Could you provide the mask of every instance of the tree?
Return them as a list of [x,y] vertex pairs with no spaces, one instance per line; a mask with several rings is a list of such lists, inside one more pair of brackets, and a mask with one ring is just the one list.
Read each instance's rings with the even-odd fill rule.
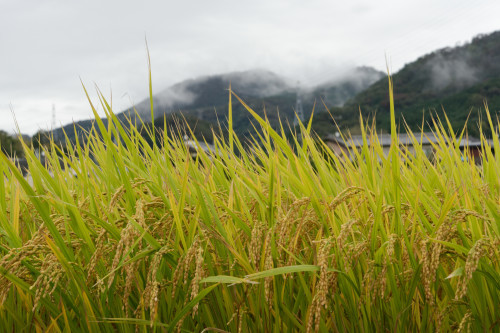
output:
[[3,153],[10,157],[16,156],[18,157],[23,156],[23,151],[22,146],[19,140],[11,135],[4,131],[0,130],[0,146]]
[[34,134],[32,138],[32,142],[33,146],[35,149],[39,149],[44,146],[48,145],[50,142],[49,133],[43,130],[40,130]]

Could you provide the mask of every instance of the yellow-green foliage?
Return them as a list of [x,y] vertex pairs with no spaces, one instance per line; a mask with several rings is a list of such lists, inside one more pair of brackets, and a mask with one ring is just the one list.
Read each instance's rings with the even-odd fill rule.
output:
[[[429,161],[415,139],[414,154],[399,146],[393,125],[393,145],[387,157],[378,143],[352,151],[353,159],[340,159],[303,127],[300,140],[287,141],[284,131],[276,132],[250,109],[246,108],[264,132],[258,143],[247,151],[231,130],[231,108],[229,112],[229,138],[215,141],[215,150],[192,159],[181,141],[168,139],[162,148],[148,146],[134,127],[129,133],[118,122],[102,94],[99,99],[111,120],[107,128],[98,120],[101,136],[93,129],[86,144],[68,145],[66,154],[58,154],[56,145],[47,150],[47,167],[40,164],[29,147],[25,146],[31,180],[27,180],[4,155],[0,164],[0,256],[0,332],[70,332],[201,331],[257,332],[318,331],[364,332],[375,331],[487,331],[500,329],[500,269],[499,264],[500,232],[500,154],[493,156],[490,141],[483,139],[483,164],[479,167],[454,144],[465,139],[437,120],[434,129],[440,138],[433,161]],[[365,136],[376,142],[374,131],[362,129]],[[494,151],[500,152],[498,137],[493,138]]]

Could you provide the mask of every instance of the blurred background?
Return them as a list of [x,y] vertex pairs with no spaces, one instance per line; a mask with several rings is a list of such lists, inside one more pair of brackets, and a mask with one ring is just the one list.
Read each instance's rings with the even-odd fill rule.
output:
[[[452,0],[386,1],[268,1],[96,1],[74,2],[50,0],[44,1],[0,1],[0,130],[10,134],[15,132],[15,116],[21,133],[30,135],[93,117],[82,87],[82,82],[95,100],[95,84],[110,101],[116,114],[136,105],[141,114],[141,104],[149,95],[146,38],[151,56],[153,87],[158,115],[186,110],[187,114],[209,123],[213,121],[213,109],[219,108],[219,116],[224,114],[222,99],[227,102],[227,85],[230,80],[237,91],[257,108],[268,105],[268,112],[281,111],[292,116],[300,96],[306,118],[315,102],[323,100],[328,108],[338,108],[339,122],[345,121],[345,128],[356,128],[350,116],[357,107],[342,109],[356,104],[369,112],[384,108],[384,92],[379,88],[358,96],[380,80],[384,80],[387,69],[397,74],[408,65],[417,66],[395,79],[396,100],[402,112],[421,120],[423,108],[440,106],[445,99],[488,82],[488,93],[474,92],[479,108],[483,99],[495,94],[497,68],[489,67],[500,47],[500,38],[492,33],[499,28],[500,2],[492,0],[462,1]],[[483,44],[471,46],[474,38]],[[433,54],[432,62],[424,57]],[[469,111],[468,105],[459,114]],[[243,117],[240,126],[245,130]]]

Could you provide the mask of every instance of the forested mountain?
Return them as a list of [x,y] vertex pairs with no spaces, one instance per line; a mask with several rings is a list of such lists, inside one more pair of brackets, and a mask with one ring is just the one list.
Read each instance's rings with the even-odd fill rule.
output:
[[[274,73],[264,70],[252,70],[211,76],[207,76],[178,83],[153,96],[154,110],[156,116],[161,123],[164,114],[181,114],[192,119],[198,119],[201,124],[211,124],[211,126],[225,125],[228,107],[228,89],[230,84],[233,91],[258,113],[267,116],[273,126],[278,127],[280,118],[286,127],[288,122],[293,123],[297,92],[297,83],[291,83]],[[368,87],[374,82],[383,77],[383,73],[367,67],[360,67],[345,71],[342,75],[313,87],[303,87],[299,90],[303,103],[303,107],[306,117],[310,115],[314,104],[318,103],[318,110],[325,111],[324,107],[320,105],[322,100],[330,107],[341,105],[347,100]],[[253,126],[249,120],[250,116],[241,104],[233,97],[233,128],[239,135],[247,135],[253,131]],[[76,136],[75,129],[80,132],[91,128],[93,121],[87,120],[68,125],[63,128],[71,139]],[[133,107],[145,122],[150,118],[150,99],[145,99]],[[117,114],[118,118],[124,121],[128,117],[134,117],[133,109],[129,109]],[[58,138],[64,138],[60,129],[55,131]]]
[[[162,120],[165,114],[181,114],[193,121],[198,121],[200,129],[226,125],[228,105],[228,88],[231,83],[232,90],[260,115],[265,114],[274,127],[279,127],[279,118],[285,126],[293,122],[297,92],[301,95],[305,116],[309,117],[315,103],[317,107],[312,128],[321,136],[336,131],[333,121],[325,109],[327,107],[342,130],[349,130],[355,134],[359,129],[359,111],[365,119],[375,117],[377,130],[388,131],[390,127],[388,87],[388,80],[385,74],[368,67],[360,67],[345,72],[334,79],[311,87],[303,87],[297,91],[297,84],[266,70],[256,70],[201,77],[181,82],[154,95],[153,101],[156,116]],[[475,37],[472,41],[461,46],[441,49],[426,55],[407,65],[392,76],[394,89],[395,107],[399,126],[403,126],[403,116],[406,122],[415,131],[421,127],[423,116],[426,122],[430,122],[432,113],[442,116],[443,108],[456,131],[462,129],[469,115],[469,134],[478,135],[478,121],[486,125],[479,111],[484,109],[484,101],[488,102],[490,111],[494,114],[500,109],[500,32]],[[233,124],[235,132],[241,135],[251,134],[253,130],[249,114],[240,103],[233,98]],[[144,121],[150,120],[150,102],[148,98],[134,106]],[[91,120],[76,123],[78,128],[89,129],[92,124]],[[130,109],[117,114],[121,120],[134,115]],[[65,127],[69,137],[73,139],[75,135],[72,124]],[[59,129],[58,137],[63,138]]]
[[11,135],[8,133],[2,130],[0,130],[0,150],[5,154],[10,157],[19,156],[17,157],[22,156],[23,153],[21,144],[18,139],[18,137]]
[[[443,108],[456,131],[462,129],[470,113],[468,132],[476,135],[478,131],[477,124],[480,118],[479,111],[484,109],[484,101],[488,102],[489,110],[495,113],[500,109],[500,31],[487,35],[476,36],[471,42],[461,46],[441,49],[426,55],[407,65],[393,76],[394,96],[396,113],[399,117],[399,123],[402,124],[401,114],[412,129],[417,129],[422,123],[422,117],[430,121],[430,114],[434,111],[441,115]],[[365,117],[376,115],[377,130],[383,129],[388,130],[390,126],[389,111],[388,81],[386,76],[345,103],[344,107],[333,110],[334,117],[338,118],[338,122],[344,128],[350,128],[356,130],[359,120],[359,108]],[[321,131],[326,119],[325,115],[319,115],[315,126]]]

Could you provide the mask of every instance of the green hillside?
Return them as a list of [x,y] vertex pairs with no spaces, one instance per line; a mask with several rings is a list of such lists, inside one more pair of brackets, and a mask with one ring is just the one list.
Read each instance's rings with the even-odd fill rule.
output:
[[[495,32],[491,34],[476,37],[471,42],[459,47],[441,49],[422,57],[407,65],[401,70],[393,75],[395,108],[399,124],[402,125],[402,115],[412,129],[420,128],[424,114],[426,121],[430,121],[430,115],[434,112],[442,115],[442,109],[446,110],[448,116],[455,129],[462,128],[470,113],[468,132],[474,135],[478,133],[477,124],[480,119],[480,110],[484,108],[484,101],[488,101],[489,109],[495,113],[500,109],[500,32]],[[387,78],[383,78],[345,103],[343,108],[334,110],[334,116],[342,127],[356,130],[359,120],[359,108],[365,117],[376,115],[377,129],[388,130],[390,125],[389,116],[389,103]],[[321,131],[322,127],[327,119],[326,115],[318,115],[315,125]]]
[[[488,102],[490,111],[494,114],[500,109],[500,31],[486,35],[482,35],[461,46],[441,49],[421,57],[393,75],[394,94],[397,122],[402,128],[405,120],[412,130],[418,130],[425,118],[424,129],[428,129],[427,123],[431,121],[431,115],[442,115],[445,109],[454,129],[461,129],[469,118],[468,130],[471,135],[478,135],[478,124],[481,120],[481,112],[484,108],[484,101]],[[278,127],[280,118],[285,127],[293,123],[297,88],[282,77],[266,70],[252,70],[204,77],[183,81],[154,95],[155,114],[163,122],[163,114],[180,114],[204,124],[208,128],[220,125],[225,128],[228,105],[228,88],[231,83],[233,91],[261,116],[266,116],[274,128]],[[387,77],[370,67],[360,67],[347,72],[334,80],[308,88],[300,89],[305,116],[309,117],[316,102],[316,109],[313,126],[314,131],[320,135],[326,135],[336,130],[334,122],[325,107],[330,111],[341,130],[349,130],[353,133],[359,132],[359,110],[365,119],[375,119],[378,131],[389,130],[389,102]],[[242,136],[253,134],[253,126],[243,106],[233,102],[233,120],[235,132]],[[150,119],[150,103],[148,98],[133,107],[143,119]],[[77,133],[91,128],[92,121],[88,120],[76,123]],[[130,108],[117,115],[122,121],[135,114]],[[76,134],[72,123],[64,128],[70,138],[74,138]],[[490,129],[485,128],[485,134],[489,133]],[[58,134],[62,139],[62,130]]]
[[[288,122],[293,123],[296,100],[297,87],[288,83],[285,79],[271,72],[263,70],[251,70],[204,77],[183,81],[155,94],[153,98],[155,115],[163,125],[163,114],[182,114],[190,119],[196,119],[213,127],[219,125],[226,126],[226,118],[228,107],[228,89],[230,85],[233,91],[262,116],[266,115],[273,127],[278,128],[280,118],[286,128]],[[315,103],[321,104],[322,99],[330,107],[343,105],[345,101],[362,91],[381,78],[385,74],[368,67],[359,67],[347,71],[334,79],[312,87],[302,88],[300,92],[302,99],[305,116],[309,117]],[[249,118],[248,113],[240,103],[233,102],[233,120],[235,132],[244,137],[253,133],[253,126]],[[92,127],[93,120],[85,120],[73,124],[69,124],[55,131],[56,137],[63,138],[63,128],[70,139],[74,139],[77,135],[83,139],[83,133]],[[125,123],[127,118],[135,118],[135,111],[145,120],[150,118],[150,99],[145,99],[132,108],[117,114],[118,118]],[[324,112],[323,107],[318,108]]]

